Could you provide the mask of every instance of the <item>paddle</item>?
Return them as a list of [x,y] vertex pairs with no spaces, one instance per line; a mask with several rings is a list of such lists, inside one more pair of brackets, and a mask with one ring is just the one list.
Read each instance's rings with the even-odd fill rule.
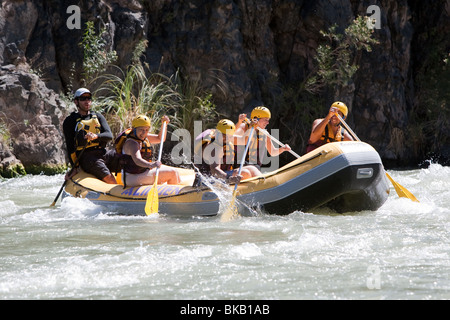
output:
[[[271,135],[264,129],[257,127],[257,129],[272,140],[278,144],[282,147],[285,147],[285,144],[284,144]],[[297,158],[300,158],[300,156],[292,150],[289,150],[289,152]]]
[[[69,172],[69,176],[71,174],[73,170],[77,167],[81,158],[88,144],[88,142],[86,142],[86,143],[76,160],[75,164],[74,165]],[[65,180],[60,189],[52,204],[49,206],[51,207],[55,206],[58,199],[64,188],[67,183],[68,180]]]
[[[237,193],[237,189],[239,182],[236,182],[234,188],[231,201],[226,211],[222,214],[221,219],[222,222],[226,222],[230,220],[234,217],[239,215],[239,213],[235,203],[235,201]],[[242,157],[240,165],[238,172],[238,176],[241,173],[245,160],[253,134],[254,130],[254,125],[253,125],[250,132],[243,156]]]
[[[419,201],[412,193],[395,181],[394,180],[387,172],[385,172],[388,179],[390,180],[394,187],[399,197],[404,197],[416,202],[420,202]],[[337,112],[336,115],[340,121],[349,132],[357,141],[361,141],[347,124]]]
[[[159,207],[158,189],[157,186],[159,171],[159,170],[158,166],[156,170],[154,183],[153,185],[147,196],[145,207],[145,211],[146,215],[149,215],[158,213]],[[167,124],[164,120],[163,125],[160,146],[158,158],[158,161],[161,161],[162,151],[164,139]]]

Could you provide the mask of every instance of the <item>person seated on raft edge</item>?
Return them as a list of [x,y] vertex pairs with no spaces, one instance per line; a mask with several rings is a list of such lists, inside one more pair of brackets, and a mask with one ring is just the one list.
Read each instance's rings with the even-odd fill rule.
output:
[[109,184],[117,184],[116,180],[110,169],[113,162],[115,153],[111,150],[106,151],[106,145],[114,137],[106,120],[102,114],[91,111],[92,101],[92,96],[90,90],[83,88],[79,88],[74,95],[74,102],[77,108],[77,112],[73,112],[63,121],[63,128],[69,160],[74,170],[69,171],[65,176],[66,181],[70,179],[79,172],[79,167],[73,167],[77,162],[77,158],[81,156],[78,162],[80,167],[86,172]]
[[341,127],[340,119],[336,115],[337,112],[344,120],[348,114],[348,109],[346,105],[342,102],[337,101],[332,104],[326,117],[324,118],[316,119],[313,123],[311,132],[310,137],[308,141],[306,152],[307,153],[327,143],[339,141],[353,141],[353,139],[349,133],[345,129]]
[[231,120],[225,119],[221,119],[214,130],[209,129],[204,131],[196,138],[195,149],[196,155],[201,151],[202,163],[199,167],[200,172],[205,175],[214,177],[225,180],[228,183],[238,183],[243,179],[247,179],[253,177],[256,172],[260,172],[253,166],[243,166],[240,174],[238,174],[239,168],[235,169],[233,167],[235,155],[234,145],[235,135],[234,137],[235,125]]
[[[259,175],[261,174],[260,170],[263,163],[263,157],[265,154],[264,146],[271,156],[277,156],[286,151],[291,150],[290,146],[286,144],[284,147],[276,148],[269,137],[258,131],[257,128],[265,129],[269,123],[271,116],[270,110],[266,107],[262,106],[258,106],[253,109],[251,113],[251,120],[256,123],[255,133],[254,131],[252,139],[246,158],[245,164],[250,164],[257,168]],[[236,126],[236,136],[244,136],[250,127],[250,122],[247,118],[247,114],[239,114],[239,120]]]
[[127,156],[123,157],[122,181],[125,186],[132,186],[149,185],[154,183],[156,172],[156,168],[159,168],[158,179],[158,184],[162,184],[166,182],[169,184],[179,184],[181,180],[178,171],[174,168],[162,165],[160,161],[151,162],[152,156],[152,149],[151,144],[157,144],[161,143],[161,138],[165,141],[167,134],[167,129],[164,137],[161,137],[162,133],[162,127],[164,122],[170,123],[169,116],[163,116],[161,120],[161,129],[158,135],[149,133],[151,125],[150,119],[144,115],[138,115],[132,122],[132,128],[126,130],[119,135],[115,140],[116,152]]

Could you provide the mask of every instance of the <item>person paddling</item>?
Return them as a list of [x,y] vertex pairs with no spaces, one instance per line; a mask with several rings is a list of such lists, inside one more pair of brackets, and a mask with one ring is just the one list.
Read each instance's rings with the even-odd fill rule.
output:
[[[282,147],[278,148],[274,146],[271,140],[266,137],[263,133],[259,132],[258,128],[265,129],[269,123],[271,116],[270,110],[264,106],[258,106],[253,109],[250,116],[251,120],[247,119],[245,114],[240,114],[235,135],[240,136],[244,136],[250,127],[252,120],[256,125],[256,131],[253,136],[245,162],[246,165],[253,165],[260,172],[254,174],[260,176],[265,154],[266,156],[266,149],[272,157],[277,156],[286,151],[290,151],[292,149],[287,144]],[[246,143],[240,143],[244,145]]]
[[[178,171],[174,168],[162,165],[160,161],[152,161],[152,145],[164,142],[166,138],[166,133],[162,138],[162,129],[158,135],[149,133],[151,126],[150,119],[144,115],[138,115],[132,122],[132,128],[127,129],[118,136],[115,141],[116,152],[123,157],[123,163],[122,181],[124,185],[129,186],[149,185],[154,183],[156,168],[159,168],[158,184],[162,184],[166,182],[169,184],[179,184],[181,180]],[[163,116],[161,120],[161,130],[164,122],[169,123],[169,116]]]
[[203,174],[225,180],[228,183],[237,183],[242,179],[246,179],[252,177],[258,170],[253,166],[244,166],[242,169],[241,174],[238,174],[238,169],[233,168],[235,156],[234,143],[235,138],[234,134],[236,129],[235,125],[230,119],[222,119],[217,124],[216,129],[207,129],[198,136],[196,138],[194,152],[197,154],[201,154],[202,162],[199,166],[200,172]]
[[307,153],[327,143],[339,141],[353,141],[353,139],[349,133],[341,126],[340,120],[336,116],[337,112],[344,120],[348,114],[348,108],[343,102],[337,101],[332,104],[326,117],[325,118],[317,119],[313,122],[312,128],[306,151]]
[[[106,120],[102,114],[91,111],[92,96],[90,91],[85,88],[79,88],[74,95],[74,102],[77,107],[77,112],[73,112],[63,121],[63,128],[69,160],[73,167],[75,163],[79,163],[80,167],[86,172],[91,174],[109,184],[116,184],[116,179],[108,167],[113,160],[115,152],[106,150],[106,145],[114,137]],[[73,169],[65,177],[66,181],[79,172],[78,168]],[[80,155],[84,149],[82,157],[77,160]]]

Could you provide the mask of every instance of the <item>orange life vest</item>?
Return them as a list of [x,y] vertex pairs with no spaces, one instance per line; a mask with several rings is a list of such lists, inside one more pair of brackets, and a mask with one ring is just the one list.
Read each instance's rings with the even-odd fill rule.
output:
[[[203,132],[196,138],[194,148],[194,152],[199,155],[209,144],[216,143],[219,147],[221,146],[216,140],[216,130],[207,129]],[[220,165],[221,170],[226,171],[233,170],[233,164],[235,156],[234,144],[230,141],[227,141],[223,146],[223,156],[221,166]],[[209,169],[209,165],[203,162],[203,156],[202,159],[201,171],[206,173],[210,171]]]
[[116,152],[121,156],[122,154],[125,159],[123,166],[124,172],[136,174],[144,172],[148,169],[147,168],[141,167],[135,164],[130,155],[123,155],[123,150],[123,146],[127,139],[132,139],[140,143],[141,148],[140,150],[142,158],[148,161],[152,161],[153,149],[150,143],[147,138],[141,140],[136,137],[134,129],[130,128],[120,133],[116,139],[114,143]]
[[329,122],[325,128],[324,133],[318,141],[314,143],[310,144],[307,145],[307,149],[306,151],[307,153],[327,143],[340,141],[344,141],[344,135],[345,131],[342,127],[338,130],[336,135],[334,135],[331,125],[330,126]]

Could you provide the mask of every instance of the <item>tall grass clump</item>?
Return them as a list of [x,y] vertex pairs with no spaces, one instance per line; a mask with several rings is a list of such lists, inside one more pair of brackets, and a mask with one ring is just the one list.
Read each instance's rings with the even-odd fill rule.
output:
[[177,92],[170,87],[170,79],[161,74],[151,74],[148,78],[142,64],[131,64],[125,71],[117,67],[117,74],[106,74],[99,77],[101,84],[99,88],[95,93],[96,97],[95,105],[106,113],[111,126],[114,132],[120,132],[125,128],[129,127],[133,118],[140,114],[145,114],[151,118],[151,121],[154,126],[159,126],[160,119],[164,114],[173,115],[177,109],[181,107],[178,102],[182,101]]
[[179,95],[181,100],[180,100],[181,107],[176,110],[177,127],[184,128],[193,133],[194,126],[194,122],[201,120],[204,127],[209,127],[216,124],[218,115],[216,111],[216,106],[213,101],[213,95],[201,86],[200,80],[192,80],[187,77],[184,77],[178,70],[171,79],[172,86]]
[[94,94],[94,109],[104,112],[114,134],[116,134],[129,127],[133,118],[140,114],[145,114],[150,117],[154,129],[158,129],[162,115],[168,115],[171,120],[170,125],[173,129],[182,128],[193,132],[194,121],[212,119],[216,121],[215,105],[212,101],[212,95],[201,88],[198,83],[192,82],[178,72],[170,76],[152,72],[146,63],[142,62],[141,59],[147,47],[147,41],[143,40],[137,45],[130,63],[125,69],[115,66],[111,69],[114,73],[103,73],[94,80],[100,85]]

